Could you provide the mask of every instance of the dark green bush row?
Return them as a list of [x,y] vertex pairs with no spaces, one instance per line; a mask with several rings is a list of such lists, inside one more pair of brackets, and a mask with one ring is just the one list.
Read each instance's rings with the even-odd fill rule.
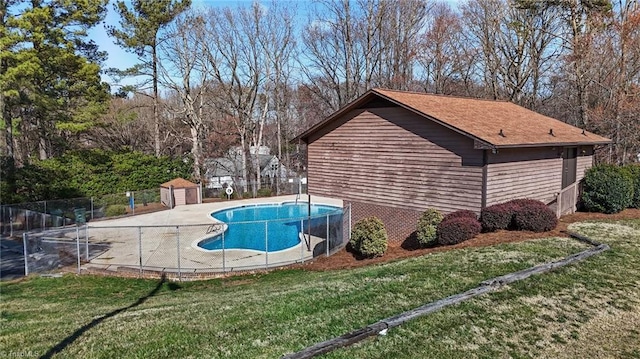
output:
[[126,214],[126,209],[127,207],[123,205],[114,204],[106,207],[105,214],[106,217],[110,217],[119,216]]
[[19,203],[64,198],[87,197],[97,197],[108,194],[156,188],[161,184],[177,177],[190,178],[191,164],[187,161],[165,157],[158,158],[138,152],[117,153],[94,149],[69,152],[60,157],[39,161],[18,169],[11,160],[4,158],[0,164],[3,175],[0,182],[0,195],[3,203]]
[[631,164],[623,167],[623,170],[626,171],[631,178],[633,183],[633,196],[630,207],[635,208],[640,208],[640,164]]
[[627,166],[623,167],[603,164],[594,166],[586,171],[583,185],[582,202],[586,210],[591,212],[616,213],[633,206],[635,197],[634,192],[634,184],[637,188],[638,175],[640,172],[635,165]]
[[386,230],[381,220],[375,217],[369,217],[356,222],[352,230],[349,244],[352,250],[361,256],[367,258],[371,258],[381,256],[386,252],[388,243],[388,238]]
[[445,216],[441,222],[437,225],[437,242],[442,245],[447,245],[456,244],[471,239],[481,232],[482,227],[475,214],[470,211],[464,210],[451,213]]
[[517,199],[500,204],[494,205],[484,208],[481,212],[480,221],[485,232],[492,232],[498,230],[524,230],[538,232],[542,232],[551,230],[557,226],[557,218],[554,212],[546,205],[540,201],[528,199]]

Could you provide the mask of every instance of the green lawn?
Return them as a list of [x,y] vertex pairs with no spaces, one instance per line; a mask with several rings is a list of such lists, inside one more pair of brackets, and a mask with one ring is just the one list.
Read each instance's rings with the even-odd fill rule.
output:
[[[59,278],[34,278],[1,284],[0,357],[119,358],[275,358],[415,307],[477,286],[482,280],[560,258],[588,248],[585,244],[567,238],[549,238],[526,242],[443,252],[391,263],[356,269],[325,272],[308,272],[301,270],[281,270],[272,273],[198,282],[162,283],[158,281],[69,275]],[[327,358],[371,358],[568,357],[640,357],[640,220],[615,223],[577,224],[573,229],[611,246],[611,250],[578,264],[522,281],[494,293],[482,296],[392,329],[388,334],[327,354]]]

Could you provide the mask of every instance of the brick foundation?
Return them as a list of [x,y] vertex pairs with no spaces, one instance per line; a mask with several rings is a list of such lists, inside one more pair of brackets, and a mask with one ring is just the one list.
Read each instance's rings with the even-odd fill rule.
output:
[[345,201],[345,206],[348,202],[351,206],[351,219],[352,226],[358,221],[365,218],[374,216],[380,219],[384,224],[390,241],[403,241],[413,233],[416,229],[418,220],[421,214],[420,211],[384,206],[376,205],[360,202],[353,202]]

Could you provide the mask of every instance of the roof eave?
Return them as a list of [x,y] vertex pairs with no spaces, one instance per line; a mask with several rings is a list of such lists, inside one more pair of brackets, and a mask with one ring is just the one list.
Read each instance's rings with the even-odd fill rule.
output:
[[517,148],[545,147],[558,147],[575,146],[598,145],[607,145],[613,142],[610,140],[608,141],[591,141],[569,142],[543,143],[533,143],[519,144],[497,145],[493,145],[496,149]]

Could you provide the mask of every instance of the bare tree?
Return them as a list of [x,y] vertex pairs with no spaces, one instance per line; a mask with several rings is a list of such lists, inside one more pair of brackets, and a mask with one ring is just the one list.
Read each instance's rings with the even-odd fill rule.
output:
[[475,51],[464,43],[463,32],[460,16],[446,3],[435,3],[432,12],[432,18],[428,25],[418,48],[418,67],[423,78],[425,91],[440,94],[451,94],[460,93],[459,84],[470,81],[471,64],[475,56],[470,55],[470,51]]
[[433,7],[423,0],[398,0],[396,1],[381,1],[378,12],[373,17],[380,25],[380,48],[376,86],[401,90],[410,90],[414,79],[414,69],[417,59],[417,50],[427,22],[427,15]]
[[[151,96],[154,100],[153,104],[154,122],[154,149],[156,157],[160,156],[161,152],[160,115],[159,91],[158,56],[159,36],[162,29],[168,25],[176,17],[190,6],[191,0],[135,0],[129,5],[123,1],[118,1],[114,4],[114,8],[121,18],[118,28],[114,26],[107,26],[108,33],[115,39],[116,43],[125,49],[135,53],[141,62],[125,70],[116,70],[120,75],[129,76],[147,76],[151,84]],[[137,90],[143,90],[147,87],[147,83],[137,84]]]
[[[207,22],[203,33],[205,37],[204,43],[211,80],[211,84],[217,95],[215,100],[217,109],[231,118],[240,141],[242,169],[242,177],[245,185],[244,192],[248,190],[247,185],[252,174],[257,178],[252,189],[255,195],[260,184],[260,170],[257,152],[262,143],[272,95],[277,83],[282,82],[289,62],[290,51],[288,47],[293,46],[292,35],[293,23],[290,15],[275,3],[267,8],[254,2],[250,7],[231,10],[227,8],[219,12],[209,11],[206,15]],[[253,144],[255,152],[250,151]]]
[[86,138],[89,142],[100,148],[117,151],[129,150],[153,153],[153,132],[150,130],[153,126],[153,113],[150,111],[151,107],[151,100],[148,96],[134,95],[131,99],[124,96],[116,96],[112,97],[108,111],[102,118],[98,125],[93,128],[87,133]]
[[204,116],[204,101],[209,72],[208,64],[206,60],[205,45],[199,35],[203,33],[205,21],[201,15],[192,12],[176,19],[174,23],[166,30],[165,39],[159,48],[161,53],[159,65],[160,82],[168,89],[177,95],[180,99],[178,108],[172,108],[175,115],[189,128],[191,145],[191,155],[193,159],[193,177],[198,181],[203,180],[201,171],[203,163],[202,152],[202,142],[204,138],[205,121]]

